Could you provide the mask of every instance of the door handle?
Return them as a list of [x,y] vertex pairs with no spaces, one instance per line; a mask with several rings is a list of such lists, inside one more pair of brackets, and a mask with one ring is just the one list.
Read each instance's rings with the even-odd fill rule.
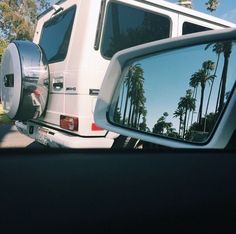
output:
[[57,90],[59,90],[63,88],[63,82],[55,82],[57,83],[53,83],[53,88]]

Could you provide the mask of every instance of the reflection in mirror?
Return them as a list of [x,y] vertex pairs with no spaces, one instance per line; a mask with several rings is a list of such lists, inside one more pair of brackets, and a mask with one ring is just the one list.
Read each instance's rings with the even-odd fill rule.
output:
[[115,95],[114,106],[110,111],[109,115],[111,120],[115,123],[126,127],[149,133],[191,142],[200,143],[205,142],[213,131],[215,125],[226,104],[230,97],[231,92],[235,84],[236,70],[235,62],[236,56],[235,41],[223,41],[214,43],[199,45],[151,55],[140,58],[129,63],[123,73],[119,93]]

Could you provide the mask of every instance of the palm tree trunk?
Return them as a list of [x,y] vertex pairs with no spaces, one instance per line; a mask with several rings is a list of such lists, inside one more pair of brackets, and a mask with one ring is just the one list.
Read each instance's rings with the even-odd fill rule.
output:
[[219,104],[221,90],[222,84],[222,80],[221,78],[218,90],[217,100],[215,110],[215,114],[218,112]]
[[202,116],[203,102],[204,97],[205,85],[202,85],[201,88],[201,97],[200,102],[199,113],[198,118],[198,122],[201,126],[202,119]]
[[[212,82],[211,85],[209,94],[206,108],[205,114],[204,129],[204,133],[206,129],[207,111],[208,113],[209,104],[211,96],[214,83],[215,79],[215,77]],[[220,54],[218,54],[217,61],[214,73],[214,77],[216,76],[216,74],[218,67],[220,56]]]
[[[198,90],[198,89],[196,86],[194,89],[194,98],[196,101]],[[192,111],[191,120],[191,126],[193,122],[193,120],[194,110]]]
[[185,112],[184,121],[183,126],[184,124],[183,129],[183,139],[184,137],[186,128],[187,114],[187,109],[186,107]]
[[138,127],[140,123],[141,114],[143,113],[139,112],[137,120]]
[[[190,117],[192,110],[189,110],[188,113],[187,124],[186,129],[187,131],[189,127]],[[194,111],[194,110],[193,109],[193,111]]]
[[228,70],[229,58],[228,56],[225,56],[224,67],[223,66],[222,79],[222,83],[220,96],[219,107],[219,114],[222,110],[224,105],[225,93],[226,83]]
[[124,110],[123,119],[123,123],[122,121],[123,125],[125,125],[125,121],[127,109],[129,96],[129,86],[128,84],[126,96],[126,100]]
[[134,124],[135,128],[139,129],[138,128],[138,124],[139,112],[139,107],[136,107],[135,116],[135,123]]
[[123,86],[125,86],[123,82],[122,88],[122,92],[120,104],[120,112],[122,109],[123,102],[124,96],[124,91],[125,87]]
[[179,126],[179,137],[180,135],[181,127],[182,123],[182,119],[180,117],[179,121],[180,119]]
[[135,90],[133,94],[133,109],[131,119],[131,123],[132,127],[136,127],[136,122],[135,124],[136,120],[135,122],[137,110],[138,109],[137,90]]
[[132,126],[131,119],[132,111],[133,113],[132,109],[134,109],[133,104],[131,99],[130,101],[130,105],[128,117],[128,126]]

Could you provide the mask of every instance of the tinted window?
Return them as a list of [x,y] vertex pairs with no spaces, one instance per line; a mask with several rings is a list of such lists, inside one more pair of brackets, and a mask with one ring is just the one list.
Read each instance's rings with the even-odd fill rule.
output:
[[55,62],[62,61],[65,59],[67,52],[69,44],[72,29],[74,18],[76,8],[75,6],[54,17],[50,20],[45,23],[42,30],[42,33],[39,45],[42,47],[45,53],[47,59],[49,63]]
[[184,22],[183,27],[182,35],[183,33],[183,35],[188,34],[199,32],[203,31],[212,30],[212,29],[202,26],[187,22]]
[[114,55],[113,54],[120,50],[140,44],[157,40],[168,38],[170,34],[170,22],[169,18],[159,15],[126,5],[114,3],[110,3],[108,6],[105,25],[103,36],[102,48],[101,48],[103,56],[110,58]]

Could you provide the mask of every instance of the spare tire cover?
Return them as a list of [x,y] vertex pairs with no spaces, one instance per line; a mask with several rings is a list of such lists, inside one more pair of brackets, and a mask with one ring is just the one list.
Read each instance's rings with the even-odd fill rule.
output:
[[36,119],[42,115],[46,107],[48,97],[49,75],[49,71],[44,54],[39,46],[29,41],[12,41],[7,48],[3,57],[1,69],[1,98],[4,110],[11,119],[20,120],[25,121],[23,120]]

